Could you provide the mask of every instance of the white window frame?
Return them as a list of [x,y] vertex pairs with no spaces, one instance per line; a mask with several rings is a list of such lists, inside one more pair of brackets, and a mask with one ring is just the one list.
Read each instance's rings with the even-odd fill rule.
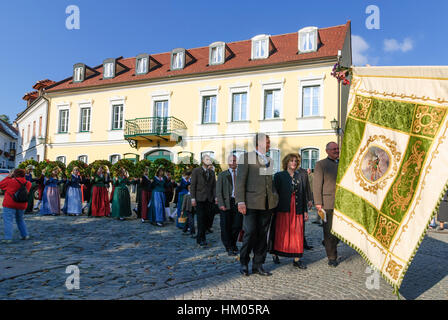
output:
[[103,78],[108,78],[106,79],[113,78],[115,76],[114,64],[113,62],[107,62],[106,64],[105,62],[103,69],[104,67],[103,74]]
[[[260,99],[261,103],[260,110],[260,120],[282,120],[284,116],[283,106],[284,104],[284,88],[285,78],[280,79],[272,80],[260,82],[262,87]],[[272,90],[279,90],[279,102],[280,104],[279,109],[280,113],[278,118],[265,118],[266,95],[266,91],[270,91]]]
[[[112,123],[111,130],[116,131],[120,130],[124,130],[124,105],[120,103],[113,103],[112,106],[112,120],[111,118]],[[115,127],[116,120],[115,119],[115,113],[116,107],[121,107],[121,113],[120,111],[121,116],[121,120],[119,117],[117,124],[119,122],[121,122],[121,123],[120,127]]]
[[312,152],[313,150],[317,151],[318,155],[317,156],[316,163],[319,161],[320,157],[320,150],[318,147],[312,146],[307,146],[299,149],[299,153],[301,157],[301,163],[300,167],[306,170],[307,168],[303,168],[302,165],[304,159],[303,156],[303,152],[308,151],[310,151],[310,157],[306,160],[308,160],[311,167],[309,168],[312,169]]
[[[60,161],[64,163],[66,166],[66,156],[62,155],[56,157],[56,161]],[[62,157],[63,161],[61,159]]]
[[[251,48],[252,46],[251,54],[251,58],[252,60],[259,59],[265,59],[269,57],[269,47],[270,37],[269,35],[261,34],[263,35],[258,35],[252,38],[251,41],[252,39]],[[264,50],[264,54],[261,55],[259,51],[261,51],[262,48]]]
[[[214,42],[216,43],[212,43],[209,47],[210,52],[209,61],[209,65],[216,65],[223,64],[225,61],[225,43],[223,42]],[[218,54],[216,55],[213,54],[214,52],[219,53],[220,51],[221,55]],[[215,57],[219,57],[221,59],[215,59]]]
[[[136,74],[140,75],[145,74],[149,72],[149,57],[145,57],[147,56],[139,58],[138,58],[136,62]],[[143,66],[143,70],[139,70],[140,66]],[[145,61],[147,62],[142,62]]]
[[[70,112],[69,108],[60,108],[58,111],[58,124],[57,133],[63,134],[69,132],[69,122]],[[66,112],[65,127],[66,130],[64,131],[61,130],[61,118],[62,112]]]
[[[313,52],[317,51],[318,45],[318,28],[316,27],[307,27],[298,31],[298,52],[300,53],[304,53]],[[303,40],[303,36],[307,37],[306,38],[306,42],[308,43],[312,40],[313,44],[312,48],[309,48],[302,50],[302,46],[304,45]]]
[[178,51],[180,52],[176,52],[171,56],[173,56],[172,69],[175,70],[179,70],[184,68],[185,60],[185,52],[183,51]]
[[[82,161],[87,164],[88,164],[88,156],[86,155],[81,155],[77,157],[78,161]],[[80,158],[82,158],[85,157],[86,161],[84,161]]]
[[215,153],[214,151],[202,151],[200,154],[200,162],[202,161],[202,157],[206,155],[208,155],[209,156],[211,160],[215,160],[216,162]]
[[[112,154],[110,155],[109,156],[109,161],[113,164],[114,164],[120,160],[121,160],[121,155],[119,154]],[[114,157],[118,157],[118,160],[115,162],[111,161],[113,160],[112,158]]]
[[[201,124],[216,124],[217,122],[217,99],[218,101],[217,95],[216,95],[210,94],[212,95],[201,95],[202,108]],[[205,109],[205,103],[206,99],[210,99],[210,106],[209,119],[205,119],[205,113],[204,115]],[[215,116],[213,120],[212,118],[213,113],[212,110],[213,106],[212,101],[213,97],[215,101],[214,106],[214,114]]]
[[[316,117],[320,118],[324,118],[324,105],[325,107],[324,94],[325,88],[324,84],[325,74],[318,76],[314,76],[299,78],[299,92],[298,99],[299,97],[298,106],[298,118],[301,119],[316,118]],[[310,116],[303,116],[303,88],[310,86],[320,86],[320,106],[318,115]]]
[[168,102],[168,113],[167,117],[171,116],[171,112],[170,108],[171,104],[171,99],[172,91],[159,91],[151,93],[151,116],[152,118],[155,114],[155,108],[156,102],[158,102],[167,100]]
[[[90,132],[91,130],[91,129],[92,109],[90,104],[79,104],[79,132],[82,133]],[[87,130],[83,130],[83,110],[89,110],[88,122],[87,126]]]
[[76,67],[74,71],[74,75],[73,80],[75,82],[81,82],[82,80],[82,74],[84,67]]
[[[281,156],[281,150],[276,148],[270,148],[270,156],[274,162],[273,172],[276,173],[282,171]],[[272,151],[274,151],[278,154],[278,158],[276,160],[272,155]]]

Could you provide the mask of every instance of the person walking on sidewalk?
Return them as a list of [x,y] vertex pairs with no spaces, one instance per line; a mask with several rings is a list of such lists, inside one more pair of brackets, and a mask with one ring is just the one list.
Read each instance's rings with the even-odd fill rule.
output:
[[27,240],[29,237],[24,218],[24,213],[27,206],[27,202],[16,202],[15,195],[23,185],[29,193],[31,187],[31,183],[25,179],[25,171],[22,169],[16,169],[14,172],[0,182],[0,189],[5,191],[3,202],[3,210],[2,214],[4,225],[4,239],[2,242],[11,244],[13,235],[13,221],[15,218],[22,240]]
[[329,142],[326,147],[327,158],[316,163],[313,180],[313,191],[315,207],[317,211],[325,209],[327,221],[323,223],[324,243],[325,248],[328,259],[328,266],[337,267],[337,245],[340,240],[331,233],[333,217],[334,204],[335,200],[336,182],[339,158],[339,148],[338,144],[334,142]]
[[255,146],[256,150],[242,155],[238,160],[236,190],[236,201],[238,205],[238,210],[243,216],[243,232],[244,230],[243,243],[240,252],[240,273],[245,276],[249,275],[248,265],[250,261],[250,254],[253,250],[254,255],[252,266],[252,273],[258,274],[264,276],[273,275],[263,268],[268,249],[267,236],[271,219],[272,211],[278,204],[278,195],[273,184],[273,179],[272,179],[274,164],[273,160],[266,155],[270,149],[270,140],[269,136],[263,133],[257,133],[255,137]]
[[233,153],[228,159],[229,169],[220,173],[218,176],[216,191],[220,213],[221,237],[222,242],[229,256],[237,255],[239,251],[237,245],[236,246],[238,236],[242,228],[243,217],[239,212],[235,200],[235,189],[237,173],[237,157]]
[[191,179],[191,185],[190,189],[192,200],[192,206],[196,208],[198,232],[196,240],[198,245],[204,248],[207,246],[206,237],[206,230],[209,225],[209,220],[212,213],[213,215],[213,206],[216,200],[216,181],[214,171],[208,168],[211,163],[211,157],[205,154],[202,158],[202,166],[193,169]]

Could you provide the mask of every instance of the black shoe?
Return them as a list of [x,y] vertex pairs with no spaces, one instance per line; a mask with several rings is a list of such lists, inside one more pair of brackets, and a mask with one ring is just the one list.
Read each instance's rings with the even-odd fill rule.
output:
[[271,257],[273,258],[273,262],[276,264],[280,264],[280,260],[278,256],[274,255]]
[[306,245],[305,247],[304,245],[304,249],[307,250],[312,250],[313,248],[313,246]]
[[307,266],[300,260],[298,261],[293,261],[293,266],[298,268],[301,269],[307,269]]
[[338,264],[337,260],[329,260],[328,263],[329,266],[333,267],[337,267],[339,263]]
[[202,248],[206,248],[208,244],[206,243],[208,242],[203,241],[199,243],[199,246]]
[[207,229],[206,232],[208,234],[209,234],[213,233],[213,229],[209,228],[211,229]]
[[241,274],[245,276],[249,276],[248,266],[246,265],[241,265],[240,270],[239,270]]
[[232,248],[233,253],[236,255],[239,253],[239,250],[236,246]]
[[265,269],[261,266],[257,268],[253,268],[252,271],[253,274],[258,274],[262,276],[270,276],[273,274],[265,270],[263,270]]
[[227,249],[229,250],[226,250],[228,254],[228,256],[235,256],[236,255],[232,249]]

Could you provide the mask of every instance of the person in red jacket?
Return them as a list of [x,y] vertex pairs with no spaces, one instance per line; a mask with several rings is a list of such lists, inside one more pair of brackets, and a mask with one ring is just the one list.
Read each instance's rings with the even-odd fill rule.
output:
[[27,202],[21,203],[14,201],[13,195],[20,189],[21,185],[25,185],[28,192],[31,190],[31,183],[25,179],[25,171],[22,169],[17,169],[6,178],[0,182],[0,189],[4,190],[5,192],[3,203],[3,213],[2,213],[4,224],[4,235],[5,239],[1,242],[8,243],[12,243],[13,227],[13,220],[15,218],[22,240],[27,240],[29,237],[24,219],[24,213],[27,206]]

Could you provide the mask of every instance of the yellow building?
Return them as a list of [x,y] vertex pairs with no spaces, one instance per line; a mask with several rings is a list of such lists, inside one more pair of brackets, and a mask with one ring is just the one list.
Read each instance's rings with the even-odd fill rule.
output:
[[339,59],[346,66],[351,66],[351,27],[349,21],[344,25],[326,28],[307,27],[293,33],[272,36],[258,35],[249,40],[229,43],[215,42],[206,47],[190,49],[177,48],[171,52],[159,54],[142,54],[136,57],[106,59],[101,66],[92,68],[81,63],[75,64],[72,76],[45,89],[45,95],[49,102],[46,149],[46,157],[51,160],[59,159],[67,163],[78,158],[89,163],[98,159],[108,159],[114,162],[121,158],[138,159],[168,158],[176,162],[192,154],[198,162],[204,153],[208,153],[221,163],[225,163],[228,155],[233,152],[237,154],[253,149],[253,137],[256,132],[269,133],[271,140],[271,156],[275,159],[278,170],[283,156],[290,152],[299,152],[303,158],[302,167],[314,167],[314,163],[325,156],[325,143],[338,140],[337,130],[332,129],[332,120],[338,120],[339,126],[344,126],[348,88],[343,87],[338,95],[339,84],[331,74],[333,66]]

